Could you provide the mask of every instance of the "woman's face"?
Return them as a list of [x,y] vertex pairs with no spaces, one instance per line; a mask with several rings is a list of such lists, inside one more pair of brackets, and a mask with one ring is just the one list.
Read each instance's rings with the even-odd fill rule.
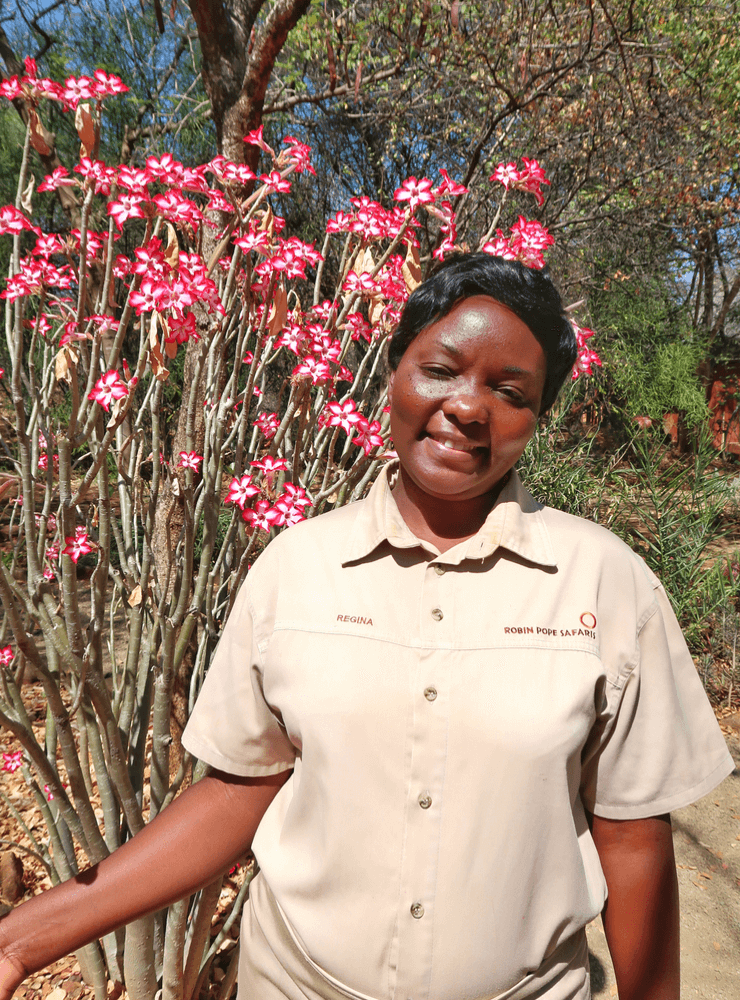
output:
[[536,426],[546,375],[546,359],[543,349],[527,325],[506,307],[484,295],[461,300],[446,316],[424,329],[409,345],[389,383],[392,437],[403,469],[419,490],[432,497],[457,501],[471,499],[493,491],[521,455]]

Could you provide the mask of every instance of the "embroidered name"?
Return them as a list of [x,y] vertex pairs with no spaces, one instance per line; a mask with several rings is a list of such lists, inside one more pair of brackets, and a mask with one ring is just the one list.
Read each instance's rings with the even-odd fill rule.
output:
[[337,621],[369,625],[373,625],[372,618],[360,616],[340,615],[337,616]]

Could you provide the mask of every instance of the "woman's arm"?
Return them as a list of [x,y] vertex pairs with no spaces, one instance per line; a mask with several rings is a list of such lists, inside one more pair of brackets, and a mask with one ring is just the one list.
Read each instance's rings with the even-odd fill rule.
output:
[[216,771],[190,787],[142,831],[99,864],[76,877],[32,898],[0,921],[0,1000],[8,1000],[25,977],[87,943],[144,915],[160,909],[210,883],[249,848],[263,814],[291,772],[287,771],[265,778],[243,778]]
[[639,820],[619,821],[590,816],[592,832],[608,887],[608,898],[603,914],[605,932],[615,971],[620,1000],[679,1000],[680,986],[679,961],[679,923],[678,890],[670,818],[666,815]]

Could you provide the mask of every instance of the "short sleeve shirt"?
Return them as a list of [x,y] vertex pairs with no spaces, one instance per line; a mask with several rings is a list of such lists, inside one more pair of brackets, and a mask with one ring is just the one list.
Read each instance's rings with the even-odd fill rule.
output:
[[605,528],[537,504],[513,474],[479,533],[442,554],[410,533],[394,502],[386,469],[363,501],[297,525],[277,537],[254,564],[236,601],[182,742],[188,750],[215,767],[239,775],[263,775],[294,768],[259,826],[253,848],[288,929],[312,965],[353,996],[401,1000],[457,1000],[516,995],[517,984],[530,983],[603,908],[607,890],[585,814],[627,820],[665,813],[707,794],[734,767],[664,591],[640,558]]

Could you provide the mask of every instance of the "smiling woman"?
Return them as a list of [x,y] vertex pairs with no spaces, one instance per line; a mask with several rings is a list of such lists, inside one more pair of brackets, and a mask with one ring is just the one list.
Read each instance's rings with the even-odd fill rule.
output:
[[92,870],[36,898],[0,923],[0,1000],[8,1000],[23,976],[83,942],[208,883],[251,843],[259,865],[243,918],[239,967],[240,997],[279,1000],[585,1000],[590,994],[585,926],[602,911],[621,1000],[678,1000],[678,906],[669,812],[709,792],[733,766],[663,589],[641,560],[606,529],[534,502],[513,467],[574,362],[575,337],[550,278],[516,263],[478,254],[448,261],[410,297],[389,349],[391,424],[399,462],[385,468],[364,500],[300,523],[273,540],[252,567],[235,603],[184,736],[183,746],[215,770],[183,793],[137,836]]
[[400,461],[400,474],[393,494],[402,516],[415,534],[444,548],[476,533],[490,511],[503,480],[522,453],[536,426],[546,375],[546,358],[542,347],[526,324],[506,307],[485,296],[474,296],[455,305],[450,313],[424,329],[409,345],[389,381],[392,438]]

